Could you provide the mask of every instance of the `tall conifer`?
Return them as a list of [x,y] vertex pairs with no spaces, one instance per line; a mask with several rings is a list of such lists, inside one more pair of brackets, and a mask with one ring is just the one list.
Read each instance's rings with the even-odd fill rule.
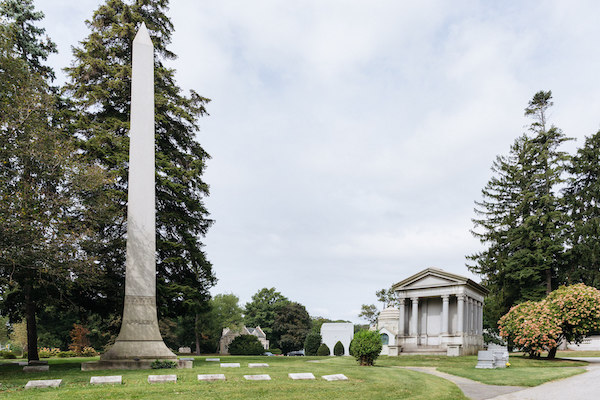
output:
[[486,304],[486,321],[489,327],[495,328],[497,320],[514,304],[528,300],[539,300],[557,286],[563,253],[563,236],[566,220],[562,204],[557,192],[559,186],[564,182],[563,173],[568,158],[567,154],[559,150],[560,144],[569,139],[555,126],[547,127],[547,110],[552,105],[550,92],[541,91],[535,94],[525,111],[525,115],[533,117],[534,121],[530,126],[530,134],[524,134],[515,141],[508,156],[498,156],[492,166],[493,176],[482,191],[483,200],[476,203],[473,234],[487,247],[484,251],[468,256],[475,264],[468,266],[471,271],[482,276],[484,284],[490,289],[491,294]]
[[578,149],[577,153],[572,159],[569,169],[571,176],[569,183],[565,191],[565,201],[570,221],[566,238],[567,248],[566,267],[563,278],[568,284],[583,283],[600,289],[600,131],[587,138],[582,148]]

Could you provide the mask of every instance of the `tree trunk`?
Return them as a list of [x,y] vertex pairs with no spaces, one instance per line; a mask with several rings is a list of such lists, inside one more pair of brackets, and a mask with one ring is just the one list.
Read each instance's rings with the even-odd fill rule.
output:
[[28,361],[39,360],[37,340],[36,308],[36,304],[31,297],[31,286],[26,288],[25,300],[26,304],[25,305],[26,320],[27,330],[27,339]]
[[195,338],[196,346],[195,351],[196,355],[200,355],[200,341],[198,325],[199,316],[196,312],[195,319],[195,328],[194,330],[195,334]]
[[551,293],[552,291],[552,271],[550,268],[546,270],[546,293],[547,295]]
[[556,355],[558,347],[559,346],[554,346],[548,353],[547,359],[554,359]]

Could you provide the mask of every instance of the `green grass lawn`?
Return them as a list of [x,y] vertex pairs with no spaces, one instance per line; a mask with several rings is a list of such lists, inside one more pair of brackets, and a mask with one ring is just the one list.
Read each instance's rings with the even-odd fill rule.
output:
[[382,357],[378,359],[378,365],[395,366],[419,366],[436,367],[439,371],[467,378],[484,383],[494,385],[535,386],[552,380],[564,378],[584,372],[583,368],[568,368],[586,366],[586,362],[563,360],[530,359],[520,354],[510,354],[510,367],[503,369],[476,369],[477,356],[450,357],[442,356],[416,356]]
[[[241,362],[241,368],[220,368],[219,363],[203,361],[205,357],[197,357],[193,369],[118,371],[80,371],[80,363],[91,359],[49,359],[50,371],[46,373],[24,373],[21,367],[14,365],[0,365],[0,398],[7,397],[14,399],[144,399],[196,399],[200,398],[223,399],[336,399],[466,399],[458,387],[444,379],[416,372],[385,366],[361,367],[350,357],[221,357],[221,362]],[[63,379],[62,387],[57,388],[23,390],[26,381],[35,379]],[[122,375],[124,384],[116,386],[93,386],[89,384],[90,377],[99,375]],[[151,374],[176,374],[179,381],[175,384],[147,384],[147,376]],[[228,379],[224,382],[197,382],[197,374],[224,373]],[[317,378],[313,381],[292,381],[286,374],[295,372],[312,372]],[[343,372],[350,381],[326,382],[320,376]],[[252,382],[244,380],[243,375],[269,374],[273,380]],[[266,362],[271,366],[267,368],[247,368],[248,362]],[[308,360],[320,360],[309,364]]]
[[[379,357],[375,367],[359,367],[351,357],[250,357],[220,356],[222,362],[241,362],[241,368],[220,368],[219,363],[203,361],[207,357],[196,357],[193,369],[118,371],[80,371],[80,363],[94,358],[49,359],[50,371],[46,373],[24,373],[21,367],[14,364],[0,364],[0,398],[7,397],[18,399],[162,399],[172,397],[179,399],[213,398],[218,399],[323,399],[339,398],[350,399],[465,399],[460,389],[449,381],[423,373],[397,368],[399,366],[420,366],[435,367],[440,371],[494,385],[534,386],[551,380],[563,378],[582,372],[582,368],[568,368],[584,366],[585,362],[562,360],[533,360],[513,353],[510,358],[511,367],[506,369],[486,370],[474,369],[477,362],[476,356],[453,357],[439,356],[421,356]],[[61,388],[23,390],[27,381],[36,379],[63,379]],[[100,375],[122,375],[124,384],[116,386],[93,386],[89,384],[90,377]],[[176,374],[179,381],[175,384],[147,384],[147,376],[151,374]],[[224,382],[197,382],[197,374],[224,373],[228,379]],[[317,378],[313,381],[292,381],[286,374],[295,372],[312,372]],[[330,382],[323,381],[321,375],[344,373],[350,381]],[[273,380],[253,382],[244,380],[243,375],[269,374]],[[247,363],[266,362],[271,366],[267,368],[248,368]]]

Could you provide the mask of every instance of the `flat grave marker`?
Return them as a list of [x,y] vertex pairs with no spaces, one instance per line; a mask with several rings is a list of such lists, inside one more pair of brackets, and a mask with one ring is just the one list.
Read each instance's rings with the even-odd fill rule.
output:
[[250,368],[256,368],[269,367],[269,364],[265,363],[249,363],[248,366]]
[[348,379],[345,375],[341,374],[336,374],[332,375],[326,375],[321,377],[327,381],[337,381],[348,380]]
[[198,374],[197,377],[198,381],[211,381],[226,380],[226,378],[224,374]]
[[311,373],[289,373],[288,376],[290,378],[293,380],[314,380],[315,378],[313,374]]
[[47,365],[28,365],[23,367],[23,371],[26,372],[45,372],[49,371],[49,366]]
[[222,363],[221,362],[220,367],[225,368],[240,368],[240,363]]
[[25,389],[37,388],[58,387],[59,387],[62,381],[62,379],[56,379],[54,380],[35,380],[27,381],[29,382],[25,385]]
[[220,358],[206,358],[205,361],[210,362],[220,362]]
[[173,382],[177,382],[177,375],[149,375],[148,378],[148,383],[162,383]]
[[269,375],[263,374],[261,375],[244,375],[244,378],[247,380],[258,381],[267,380],[271,380],[271,378]]
[[122,384],[122,376],[92,376],[90,379],[90,384]]

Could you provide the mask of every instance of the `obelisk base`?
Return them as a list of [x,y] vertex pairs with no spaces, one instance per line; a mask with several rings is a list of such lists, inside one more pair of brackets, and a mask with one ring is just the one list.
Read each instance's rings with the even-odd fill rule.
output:
[[166,346],[162,340],[158,341],[141,341],[137,340],[125,341],[121,341],[117,340],[113,346],[105,353],[101,357],[100,361],[82,363],[81,369],[85,371],[94,370],[127,369],[125,370],[140,369],[150,369],[153,362],[157,360],[166,361],[175,361],[177,364],[177,368],[192,368],[193,362],[188,360],[178,360],[176,355]]
[[[81,370],[84,371],[111,370],[127,370],[150,369],[154,360],[101,360],[99,361],[85,362],[81,364]],[[178,362],[176,368],[193,368],[193,361],[187,360],[169,360]]]

